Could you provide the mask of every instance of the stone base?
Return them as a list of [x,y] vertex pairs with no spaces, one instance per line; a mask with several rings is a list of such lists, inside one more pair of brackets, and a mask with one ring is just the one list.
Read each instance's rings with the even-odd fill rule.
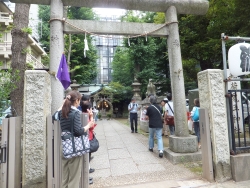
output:
[[170,135],[172,136],[169,136],[169,149],[174,152],[177,153],[193,153],[198,151],[198,146],[197,137],[192,135],[191,135],[187,137],[178,137],[174,135]]
[[234,180],[235,181],[237,182],[242,181],[246,181],[250,180],[250,173],[249,169],[250,165],[250,154],[248,153],[244,154],[239,154],[235,156],[230,156],[231,166],[232,176]]
[[201,150],[196,151],[198,152],[190,153],[176,153],[172,151],[168,148],[164,148],[164,156],[173,164],[177,164],[181,163],[190,162],[201,161],[202,159],[202,155]]
[[140,121],[140,130],[141,130],[147,133],[149,132],[149,127],[148,122],[146,122]]

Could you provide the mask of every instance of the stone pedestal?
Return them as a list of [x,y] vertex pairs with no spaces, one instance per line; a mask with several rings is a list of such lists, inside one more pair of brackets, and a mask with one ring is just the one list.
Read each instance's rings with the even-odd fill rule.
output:
[[228,180],[232,178],[231,172],[230,159],[229,143],[228,132],[227,113],[225,93],[225,83],[223,82],[224,78],[222,70],[211,69],[210,71],[209,69],[198,73],[199,98],[200,102],[200,107],[206,109],[207,109],[209,117],[212,151],[212,156],[213,164],[215,179],[216,181],[221,182]]
[[164,148],[164,154],[169,161],[173,164],[176,164],[190,162],[201,161],[202,159],[202,155],[201,150],[196,151],[198,152],[188,153],[176,153],[172,151],[168,148]]
[[22,184],[23,188],[46,188],[47,180],[46,176],[47,150],[46,143],[47,145],[47,139],[46,135],[47,131],[46,126],[46,118],[51,112],[51,88],[50,75],[45,71],[35,71],[26,71],[25,74],[24,92],[23,129],[23,153],[22,164],[23,162],[22,171]]
[[149,132],[149,123],[144,121],[139,121],[140,125],[140,130],[141,130],[147,133]]
[[189,153],[196,152],[198,151],[198,147],[197,138],[196,136],[191,135],[187,137],[179,137],[171,135],[170,137],[169,135],[169,149],[174,152],[179,153]]
[[250,172],[249,168],[250,164],[250,155],[249,153],[245,153],[243,154],[239,154],[235,156],[231,156],[231,160],[232,172],[233,180],[237,182],[242,181],[249,181],[250,179]]

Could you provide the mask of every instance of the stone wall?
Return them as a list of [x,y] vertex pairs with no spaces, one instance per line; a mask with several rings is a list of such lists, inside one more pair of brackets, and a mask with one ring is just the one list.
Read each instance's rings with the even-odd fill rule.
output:
[[224,89],[225,87],[223,71],[214,69],[212,70],[206,70],[198,73],[198,78],[199,94],[200,104],[201,108],[204,108],[208,110],[210,125],[211,136],[212,146],[213,165],[215,176],[215,181],[222,182],[231,179],[230,155],[229,146],[228,129],[226,104],[225,91]]
[[45,71],[35,71],[25,71],[24,95],[24,99],[23,136],[23,157],[22,182],[23,188],[46,188],[46,173],[47,151],[46,145],[47,141],[46,132],[46,118],[51,112],[51,88],[50,75]]

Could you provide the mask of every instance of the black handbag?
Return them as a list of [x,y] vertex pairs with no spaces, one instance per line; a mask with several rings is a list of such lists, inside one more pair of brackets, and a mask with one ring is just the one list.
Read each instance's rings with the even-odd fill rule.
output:
[[97,151],[99,147],[99,142],[96,138],[95,134],[93,134],[93,139],[89,141],[90,145],[90,152],[92,153]]

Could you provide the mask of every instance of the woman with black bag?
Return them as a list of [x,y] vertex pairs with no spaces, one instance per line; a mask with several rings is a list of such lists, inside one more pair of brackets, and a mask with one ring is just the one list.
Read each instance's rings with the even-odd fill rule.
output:
[[[62,130],[62,132],[71,132],[71,126],[73,126],[73,132],[74,136],[80,136],[85,134],[88,129],[94,126],[94,122],[90,121],[85,127],[82,127],[81,123],[80,114],[81,112],[76,108],[79,106],[81,98],[81,94],[79,92],[75,91],[71,91],[66,97],[61,112],[59,112],[60,125]],[[69,159],[62,158],[62,170],[63,168],[62,177],[62,187],[65,188],[79,188],[79,184],[80,180],[82,165],[83,156],[76,156],[78,157],[73,157]],[[94,115],[90,113],[89,113],[89,115]]]

